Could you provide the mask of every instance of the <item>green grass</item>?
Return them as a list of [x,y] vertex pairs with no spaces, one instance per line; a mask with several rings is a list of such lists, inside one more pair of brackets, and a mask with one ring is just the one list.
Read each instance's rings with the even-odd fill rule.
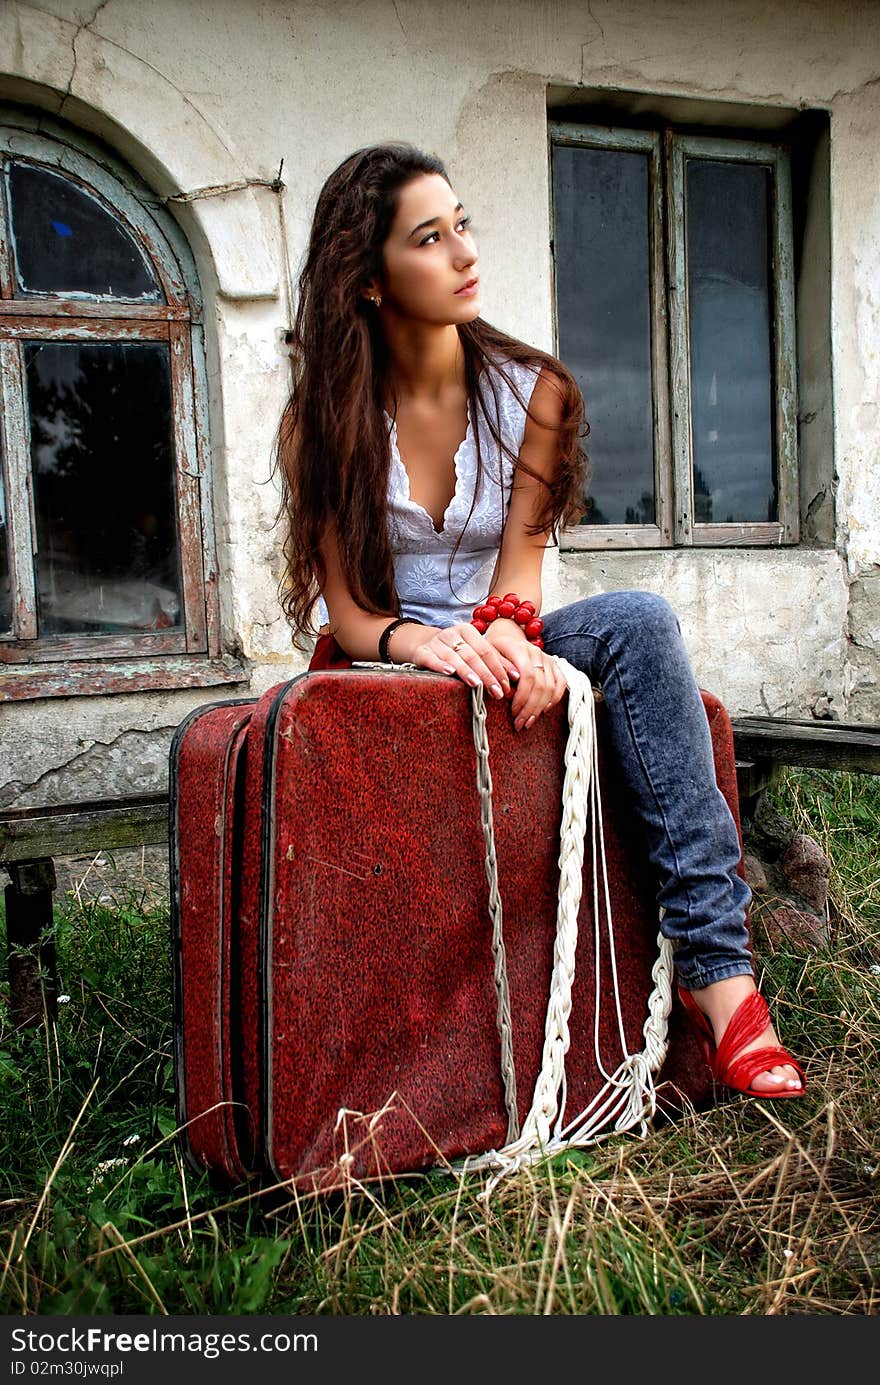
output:
[[876,1065],[880,1044],[880,779],[855,774],[791,772],[772,790],[776,806],[825,847],[832,860],[829,943],[819,951],[760,954],[760,980],[784,1042],[808,1064],[809,1091],[802,1101],[776,1104],[733,1097],[654,1128],[644,1140],[624,1135],[504,1179],[487,1200],[481,1175],[461,1179],[442,1173],[392,1180],[366,1191],[307,1198],[284,1188],[260,1199],[246,1188],[223,1190],[182,1164],[175,1136],[167,906],[154,888],[103,904],[69,895],[56,916],[59,971],[70,998],[50,1028],[15,1030],[9,1022],[5,976],[0,993],[0,1311],[7,1314],[726,1314],[873,1314],[880,1278],[880,1089]]

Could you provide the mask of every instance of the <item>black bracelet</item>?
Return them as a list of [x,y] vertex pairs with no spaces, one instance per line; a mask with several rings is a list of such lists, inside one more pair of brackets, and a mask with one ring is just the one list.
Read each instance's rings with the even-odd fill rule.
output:
[[391,634],[400,626],[408,623],[423,624],[423,622],[413,618],[399,617],[388,624],[380,635],[378,643],[378,659],[380,663],[394,662],[389,658],[388,645]]

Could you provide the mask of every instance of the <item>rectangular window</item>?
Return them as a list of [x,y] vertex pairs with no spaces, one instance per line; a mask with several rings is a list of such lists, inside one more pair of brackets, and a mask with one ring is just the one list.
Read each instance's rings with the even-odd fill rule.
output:
[[677,133],[557,124],[551,126],[557,353],[573,371],[582,389],[591,432],[586,446],[591,459],[590,504],[583,523],[565,535],[566,547],[610,547],[794,543],[798,540],[792,228],[789,159],[782,146]]

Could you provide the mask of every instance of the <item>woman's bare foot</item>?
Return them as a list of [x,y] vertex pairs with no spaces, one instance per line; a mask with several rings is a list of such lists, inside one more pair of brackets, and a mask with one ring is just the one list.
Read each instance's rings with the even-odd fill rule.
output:
[[[757,989],[753,977],[748,974],[727,978],[691,992],[693,998],[710,1022],[717,1046],[720,1041],[734,1012],[746,997],[754,993]],[[804,1086],[795,1068],[789,1065],[774,1067],[756,1076],[751,1083],[754,1090],[771,1094],[784,1089],[798,1091]],[[772,1026],[768,1026],[759,1037],[743,1046],[742,1054],[758,1048],[778,1045],[779,1041]]]

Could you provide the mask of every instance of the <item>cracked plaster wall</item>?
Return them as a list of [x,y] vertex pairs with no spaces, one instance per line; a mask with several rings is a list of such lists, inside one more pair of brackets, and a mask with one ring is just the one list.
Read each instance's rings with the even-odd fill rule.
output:
[[[772,8],[747,0],[692,5],[689,0],[514,0],[510,3],[412,0],[179,0],[19,3],[0,4],[0,97],[42,106],[109,142],[169,203],[193,246],[204,290],[223,636],[251,662],[251,684],[215,690],[43,700],[3,708],[1,796],[8,806],[163,787],[172,729],[193,705],[256,692],[301,669],[275,598],[280,561],[269,453],[289,365],[279,338],[289,314],[285,287],[298,268],[315,196],[328,171],[355,146],[394,136],[441,152],[476,219],[489,319],[542,347],[552,347],[552,295],[547,230],[546,88],[586,86],[772,106],[830,109],[831,277],[837,544],[787,551],[551,554],[548,560],[548,606],[606,587],[643,586],[664,592],[678,609],[699,680],[725,699],[731,711],[826,712],[873,719],[880,715],[877,666],[880,620],[880,472],[877,455],[880,221],[880,156],[876,5],[869,0],[785,0]],[[282,254],[278,198],[269,188],[283,158],[288,256]]]

